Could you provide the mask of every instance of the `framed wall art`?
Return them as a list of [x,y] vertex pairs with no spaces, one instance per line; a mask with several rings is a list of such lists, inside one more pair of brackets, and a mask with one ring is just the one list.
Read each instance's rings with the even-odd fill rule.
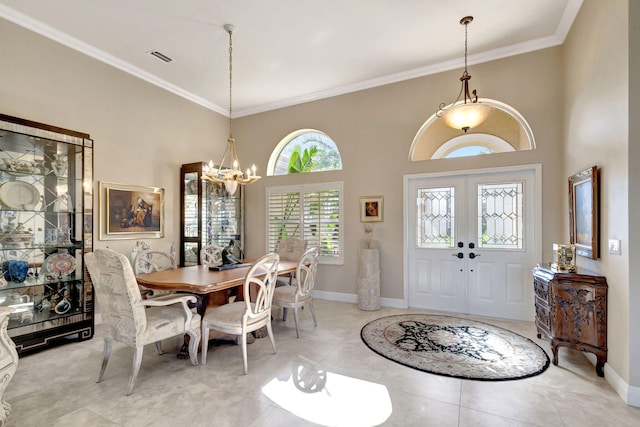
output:
[[568,183],[569,197],[570,231],[570,243],[575,245],[577,255],[593,259],[598,259],[599,255],[599,184],[598,179],[599,171],[597,166],[593,166],[569,177]]
[[360,196],[360,202],[361,222],[379,222],[383,221],[383,196]]
[[159,238],[164,237],[164,189],[157,187],[149,187],[100,181],[100,240],[134,239],[145,238]]

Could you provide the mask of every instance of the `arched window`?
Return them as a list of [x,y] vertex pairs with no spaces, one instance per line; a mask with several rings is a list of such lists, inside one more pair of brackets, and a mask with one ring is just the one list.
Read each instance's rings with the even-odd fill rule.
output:
[[498,136],[480,133],[472,133],[458,136],[451,139],[440,146],[433,154],[431,159],[462,157],[513,151],[515,151],[514,147],[506,141]]
[[281,140],[272,153],[270,157],[267,169],[267,175],[269,176],[332,170],[342,170],[342,163],[340,153],[336,145],[332,139],[323,132],[311,129],[303,129],[291,133]]
[[434,114],[425,122],[415,136],[410,149],[409,157],[410,161],[416,161],[499,153],[535,149],[535,142],[532,130],[522,115],[512,107],[499,101],[488,99],[481,99],[482,102],[492,106],[493,110],[486,122],[472,129],[467,133],[460,135],[460,130],[450,128]]

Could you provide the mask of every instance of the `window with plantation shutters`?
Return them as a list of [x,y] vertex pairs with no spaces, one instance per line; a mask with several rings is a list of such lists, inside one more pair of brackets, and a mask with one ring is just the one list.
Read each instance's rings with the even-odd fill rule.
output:
[[326,183],[309,185],[278,187],[270,187],[266,189],[267,213],[267,252],[274,251],[280,241],[292,237],[296,237],[306,240],[309,248],[316,247],[320,250],[320,262],[327,264],[343,264],[342,235],[342,183]]

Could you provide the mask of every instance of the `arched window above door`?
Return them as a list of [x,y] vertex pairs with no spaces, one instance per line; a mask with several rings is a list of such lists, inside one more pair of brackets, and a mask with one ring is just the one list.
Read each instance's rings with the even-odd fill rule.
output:
[[310,129],[301,129],[291,133],[281,140],[273,151],[269,159],[267,170],[267,176],[281,175],[342,169],[342,162],[340,153],[334,141],[322,131]]
[[498,153],[513,151],[531,150],[535,148],[535,142],[532,130],[522,115],[512,107],[501,102],[489,99],[481,99],[481,102],[491,105],[493,109],[488,119],[482,124],[461,135],[461,130],[450,128],[434,114],[424,123],[415,136],[410,149],[409,160],[415,161]]

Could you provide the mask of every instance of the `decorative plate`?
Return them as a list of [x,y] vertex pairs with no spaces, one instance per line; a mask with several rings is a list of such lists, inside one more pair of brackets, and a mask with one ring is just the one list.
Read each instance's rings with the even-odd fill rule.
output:
[[0,186],[0,201],[10,209],[25,210],[32,210],[40,201],[40,194],[35,186],[29,183],[22,181],[8,181]]
[[72,273],[76,268],[76,259],[72,256],[68,254],[61,253],[57,253],[51,255],[46,258],[45,263],[45,267],[47,271],[54,273],[58,273],[63,275],[67,275]]

